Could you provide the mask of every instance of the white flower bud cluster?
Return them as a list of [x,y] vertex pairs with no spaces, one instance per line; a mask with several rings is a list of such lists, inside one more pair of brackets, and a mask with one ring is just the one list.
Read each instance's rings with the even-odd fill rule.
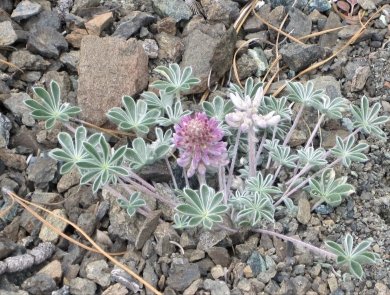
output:
[[259,112],[259,108],[263,99],[263,88],[259,88],[253,100],[248,96],[246,96],[244,101],[237,93],[231,93],[230,98],[233,103],[236,107],[235,112],[227,114],[225,117],[225,119],[228,125],[235,128],[240,128],[242,132],[246,133],[253,127],[253,131],[257,131],[257,127],[264,129],[270,126],[274,126],[279,123],[281,118],[280,115],[274,115],[274,111],[262,116]]

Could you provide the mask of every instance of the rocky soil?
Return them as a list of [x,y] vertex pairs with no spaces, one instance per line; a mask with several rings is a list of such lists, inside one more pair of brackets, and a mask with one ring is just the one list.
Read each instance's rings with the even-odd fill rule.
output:
[[[77,224],[108,252],[128,251],[119,260],[165,294],[334,294],[390,294],[390,238],[387,232],[390,224],[390,150],[388,143],[371,136],[359,135],[359,140],[371,144],[367,154],[369,161],[353,165],[347,170],[341,166],[336,168],[338,175],[346,175],[357,192],[336,208],[322,206],[310,214],[306,194],[300,193],[293,197],[299,207],[298,216],[277,215],[276,223],[268,228],[323,248],[323,241],[330,240],[340,243],[348,232],[358,241],[367,239],[372,242],[371,249],[384,259],[375,266],[366,266],[364,279],[360,281],[348,275],[344,276],[323,257],[279,239],[244,231],[239,235],[229,236],[228,232],[193,229],[180,232],[172,228],[173,211],[149,196],[143,196],[154,213],[147,218],[140,216],[130,218],[115,201],[115,197],[105,190],[93,195],[90,187],[78,185],[80,177],[77,170],[61,177],[56,161],[48,157],[47,152],[58,146],[57,135],[63,126],[59,123],[51,130],[44,130],[44,124],[33,119],[23,101],[32,97],[32,86],[48,86],[53,79],[61,85],[62,99],[83,109],[80,119],[108,128],[113,128],[104,115],[111,107],[121,107],[121,98],[124,94],[136,97],[158,78],[152,70],[157,66],[177,62],[181,67],[192,66],[194,75],[202,81],[188,93],[186,107],[195,110],[199,109],[198,103],[208,87],[207,82],[210,72],[212,89],[218,80],[218,89],[207,97],[210,101],[215,95],[226,96],[234,51],[247,40],[258,37],[237,53],[237,70],[241,82],[250,76],[262,78],[275,58],[277,32],[251,14],[237,33],[233,26],[247,0],[200,0],[204,15],[197,15],[181,0],[126,0],[110,1],[88,0],[0,0],[0,59],[19,67],[23,72],[5,63],[0,63],[0,186],[8,188],[27,200],[38,203]],[[126,273],[111,263],[101,254],[91,253],[55,234],[21,207],[11,210],[0,222],[0,295],[31,294],[153,294]],[[381,102],[383,115],[390,114],[390,7],[386,7],[369,25],[361,37],[332,60],[300,77],[299,81],[313,80],[316,88],[324,89],[331,98],[343,96],[352,104],[359,103],[363,94],[372,102]],[[280,36],[278,49],[283,56],[278,67],[288,66],[280,71],[266,94],[271,94],[288,80],[312,64],[331,56],[347,42],[361,26],[347,24],[327,0],[297,0],[292,8],[293,0],[272,0],[255,10],[269,24],[279,27],[287,14],[283,29],[295,38],[341,26],[345,28],[320,36],[312,37],[299,44]],[[350,120],[347,115],[342,121],[330,120],[325,122],[314,144],[327,148],[334,147],[336,135],[349,135]],[[292,141],[295,148],[306,141],[318,118],[317,114],[307,110]],[[145,179],[155,181],[160,194],[170,195],[161,183],[169,181],[165,165],[151,167],[141,173]],[[358,0],[354,15],[360,10],[364,11],[363,22],[389,1],[385,0]],[[63,232],[88,245],[75,229],[37,209],[38,213]],[[7,198],[0,195],[0,209],[5,210]],[[179,243],[184,250],[184,256],[178,247],[169,241]],[[276,72],[274,67],[266,81]],[[390,128],[389,122],[385,127],[386,134]]]

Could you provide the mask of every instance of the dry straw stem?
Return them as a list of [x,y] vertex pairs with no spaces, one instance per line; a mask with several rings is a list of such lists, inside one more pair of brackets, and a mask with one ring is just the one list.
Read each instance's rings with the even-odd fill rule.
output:
[[24,72],[24,71],[15,65],[6,61],[2,59],[0,59],[0,63],[3,63],[16,69],[22,72],[23,74]]
[[[153,292],[157,295],[163,295],[158,291],[146,281],[138,275],[112,257],[112,255],[122,255],[127,252],[117,253],[107,253],[98,245],[80,228],[75,224],[64,218],[44,208],[33,203],[27,201],[21,198],[17,195],[7,190],[6,193],[14,200],[15,200],[23,207],[35,217],[38,219],[51,229],[64,238],[73,243],[89,251],[99,253],[103,255],[112,262],[116,265],[124,270],[143,284],[147,288]],[[90,248],[71,238],[66,235],[49,223],[33,210],[27,206],[27,204],[33,206],[50,214],[72,226],[84,236],[96,249]],[[3,211],[0,215],[1,218],[4,214]]]
[[[308,68],[302,71],[290,80],[290,81],[294,81],[295,79],[312,70],[315,69],[331,60],[343,51],[350,45],[354,43],[364,32],[366,29],[368,24],[384,9],[389,5],[385,5],[378,10],[369,18],[367,22],[363,23],[360,20],[361,26],[361,28],[348,40],[344,46],[340,48],[337,52],[328,58],[324,60],[314,64]],[[283,85],[272,95],[274,96],[278,95],[286,86],[287,85]]]

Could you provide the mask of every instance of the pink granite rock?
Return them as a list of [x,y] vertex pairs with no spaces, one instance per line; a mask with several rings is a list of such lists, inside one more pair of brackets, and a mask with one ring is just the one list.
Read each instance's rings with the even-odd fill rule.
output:
[[148,83],[148,57],[143,49],[141,44],[134,39],[125,40],[114,37],[108,37],[102,38],[90,35],[84,37],[81,44],[79,66],[78,70],[79,74],[79,83],[77,100],[78,106],[82,108],[83,112],[79,115],[80,119],[84,120],[96,125],[101,126],[108,121],[106,114],[108,110],[114,107],[122,107],[121,99],[123,95],[133,96],[139,93],[147,87]]

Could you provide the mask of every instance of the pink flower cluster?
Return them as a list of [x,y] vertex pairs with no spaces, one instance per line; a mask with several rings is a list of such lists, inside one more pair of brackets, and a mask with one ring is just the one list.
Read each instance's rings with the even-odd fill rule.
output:
[[218,126],[218,121],[213,118],[208,119],[205,113],[195,113],[194,117],[186,116],[181,119],[178,125],[174,126],[176,132],[173,136],[172,141],[175,146],[180,150],[180,156],[177,160],[178,165],[187,169],[187,177],[192,177],[196,172],[202,175],[205,175],[207,167],[211,166],[216,167],[228,165],[227,143],[221,141],[224,135],[224,131]]

